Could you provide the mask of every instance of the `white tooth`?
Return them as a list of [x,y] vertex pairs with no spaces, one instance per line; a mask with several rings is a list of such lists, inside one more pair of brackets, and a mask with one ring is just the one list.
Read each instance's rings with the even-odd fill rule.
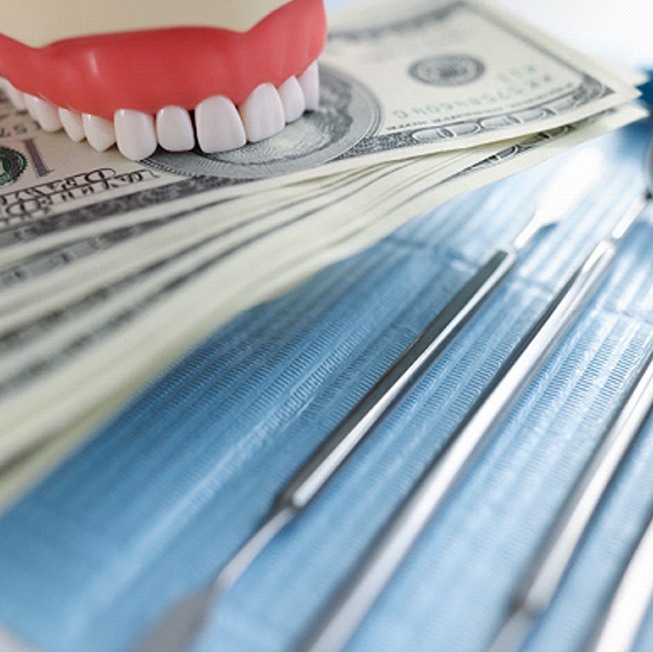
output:
[[72,141],[79,142],[85,139],[85,134],[82,120],[82,116],[78,113],[67,109],[59,108],[59,118],[66,133]]
[[57,107],[42,99],[29,94],[25,94],[25,100],[29,114],[33,119],[39,123],[44,131],[55,132],[61,129],[62,125],[58,113]]
[[319,70],[317,62],[313,62],[299,78],[299,82],[304,93],[307,110],[317,110],[319,106],[319,97],[320,93],[319,88]]
[[195,145],[195,139],[193,127],[189,112],[184,108],[176,106],[166,106],[157,113],[156,122],[157,139],[161,147],[169,151],[175,152],[192,150]]
[[19,91],[14,87],[12,83],[5,79],[4,90],[8,98],[14,107],[19,111],[25,111],[27,107],[26,107],[24,95],[21,91]]
[[278,91],[272,84],[266,83],[257,87],[240,107],[240,112],[249,142],[256,142],[270,137],[280,132],[285,125],[285,118],[283,106]]
[[119,109],[114,116],[114,125],[118,149],[126,158],[137,161],[147,158],[155,152],[157,147],[157,142],[154,119],[152,115],[137,111],[124,109]]
[[207,153],[213,153],[230,150],[243,146],[247,141],[244,127],[240,116],[233,102],[224,96],[215,96],[203,101],[196,107],[195,114],[197,137],[200,148]]
[[24,93],[24,100],[27,112],[34,122],[38,122],[36,111],[36,97],[26,93]]
[[116,140],[113,123],[103,118],[91,114],[83,113],[82,118],[84,132],[89,143],[94,149],[100,152],[107,150],[115,144]]
[[287,123],[293,122],[302,116],[306,109],[306,101],[301,87],[297,78],[293,76],[284,82],[279,89],[279,93],[282,103],[284,109],[285,119]]

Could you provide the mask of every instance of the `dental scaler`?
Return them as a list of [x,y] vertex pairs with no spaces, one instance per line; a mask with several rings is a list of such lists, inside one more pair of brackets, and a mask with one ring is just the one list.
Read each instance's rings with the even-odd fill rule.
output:
[[269,138],[319,104],[319,75],[317,61],[326,41],[326,16],[322,0],[160,0],[62,1],[54,5],[48,0],[5,0],[0,38],[0,77],[5,94],[18,110],[27,110],[44,131],[64,130],[73,141],[85,140],[99,152],[116,145],[124,156],[133,160],[148,158],[159,146],[171,152],[187,151],[197,147],[208,154],[226,151]]

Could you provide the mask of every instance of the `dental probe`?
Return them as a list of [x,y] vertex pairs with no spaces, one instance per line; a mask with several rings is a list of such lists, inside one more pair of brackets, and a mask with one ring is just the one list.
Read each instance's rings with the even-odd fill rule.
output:
[[653,351],[632,389],[625,398],[597,448],[590,459],[567,499],[511,601],[511,611],[489,652],[518,650],[539,618],[548,610],[564,578],[574,556],[599,506],[616,477],[623,462],[636,440],[653,405]]
[[649,516],[646,527],[627,563],[617,587],[605,611],[598,632],[588,646],[585,652],[631,652],[645,619],[653,597],[653,583],[650,578],[653,564],[653,511]]
[[408,496],[397,509],[387,525],[371,546],[361,562],[333,598],[299,648],[303,652],[336,652],[343,649],[403,562],[426,527],[453,488],[479,457],[499,421],[503,417],[561,339],[595,291],[616,256],[618,244],[629,231],[646,204],[648,197],[638,197],[629,207],[609,237],[599,242],[554,298],[536,323],[508,358],[492,381],[452,435],[443,449],[436,455]]
[[[653,404],[653,352],[651,352],[631,388],[622,401],[549,529],[510,601],[510,611],[491,647],[489,652],[506,652],[519,649],[537,620],[548,610],[561,584],[592,519],[633,445]],[[645,203],[651,201],[653,184],[653,140],[647,151],[645,162],[645,174],[649,189],[644,198]]]
[[596,162],[595,151],[587,149],[577,154],[558,170],[539,197],[534,214],[510,245],[497,250],[459,291],[359,402],[281,490],[263,524],[235,554],[209,584],[173,604],[137,648],[135,652],[177,652],[196,637],[210,615],[214,603],[238,580],[273,539],[310,504],[378,422],[417,381],[425,370],[442,351],[497,287],[515,265],[521,253],[542,230],[558,222],[586,193],[593,177],[592,167]]

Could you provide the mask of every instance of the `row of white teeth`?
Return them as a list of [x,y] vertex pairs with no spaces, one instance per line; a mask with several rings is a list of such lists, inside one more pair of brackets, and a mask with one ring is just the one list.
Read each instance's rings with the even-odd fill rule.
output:
[[217,153],[238,148],[249,142],[258,142],[279,133],[285,126],[301,117],[305,111],[318,109],[319,100],[319,73],[316,61],[299,77],[292,76],[278,88],[268,83],[258,86],[244,102],[238,106],[225,96],[213,96],[201,102],[192,113],[178,106],[169,106],[160,110],[156,116],[132,110],[123,109],[116,112],[112,121],[90,114],[82,114],[56,106],[35,96],[17,90],[8,80],[0,78],[0,85],[15,108],[27,112],[45,131],[54,132],[63,129],[74,142],[85,140],[97,151],[105,151],[115,144],[126,158],[137,161],[151,156],[159,146],[168,151],[177,152],[193,150],[197,144],[204,153]]

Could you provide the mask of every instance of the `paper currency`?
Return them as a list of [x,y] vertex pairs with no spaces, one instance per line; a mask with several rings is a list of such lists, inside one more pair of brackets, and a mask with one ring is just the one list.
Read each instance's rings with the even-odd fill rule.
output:
[[399,7],[385,6],[335,21],[324,64],[321,108],[275,138],[225,155],[159,154],[137,165],[112,152],[99,154],[58,134],[41,134],[27,118],[0,104],[0,324],[0,507],[7,504],[93,433],[93,429],[170,363],[236,314],[297,284],[318,270],[379,240],[408,220],[459,194],[522,169],[591,137],[638,119],[644,112],[627,103],[637,92],[620,77],[507,17],[477,3],[412,0]]
[[[3,428],[0,432],[0,502],[8,502],[89,435],[90,431],[164,367],[239,312],[292,287],[326,265],[362,249],[420,213],[464,191],[541,161],[568,147],[642,116],[636,108],[625,108],[598,119],[549,133],[544,133],[512,145],[441,184],[430,179],[432,161],[427,157],[402,164],[398,169],[376,170],[369,175],[370,192],[340,195],[348,210],[338,210],[338,200],[307,207],[302,199],[282,210],[262,214],[263,227],[235,238],[221,234],[158,265],[127,278],[57,312],[3,334],[0,343],[3,375],[0,381],[0,410],[3,415]],[[218,222],[215,207],[199,213],[210,222]],[[34,405],[49,406],[42,410],[33,410]]]

